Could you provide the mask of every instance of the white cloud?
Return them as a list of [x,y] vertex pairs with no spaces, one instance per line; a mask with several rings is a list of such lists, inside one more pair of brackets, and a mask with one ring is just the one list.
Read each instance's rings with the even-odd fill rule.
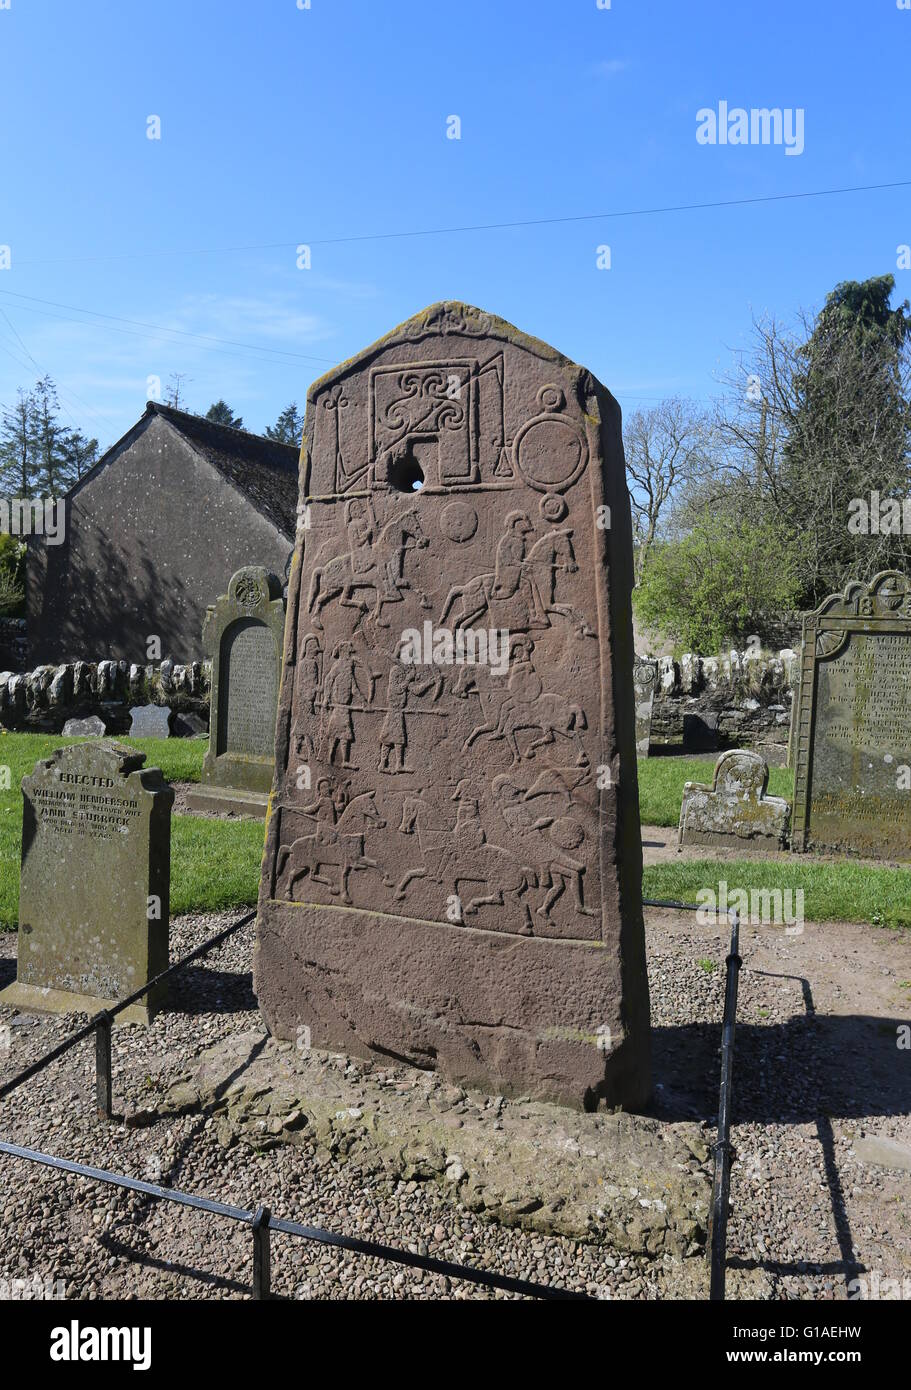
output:
[[596,75],[606,77],[613,77],[629,69],[631,65],[628,60],[620,59],[610,59],[608,60],[603,60],[595,65],[593,70]]

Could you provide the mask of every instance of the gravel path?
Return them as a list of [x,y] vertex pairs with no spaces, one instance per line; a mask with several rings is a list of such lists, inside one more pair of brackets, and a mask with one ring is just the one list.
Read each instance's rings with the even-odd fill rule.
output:
[[[729,1297],[842,1298],[856,1265],[890,1278],[911,1277],[910,1175],[860,1164],[852,1143],[864,1131],[911,1143],[911,1053],[896,1047],[896,1027],[911,1016],[911,940],[867,927],[809,923],[799,938],[772,927],[745,928],[735,1075],[736,1150],[729,1235]],[[606,1298],[686,1297],[705,1294],[701,1260],[637,1260],[600,1248],[490,1224],[449,1202],[434,1184],[383,1184],[304,1146],[257,1153],[240,1144],[226,1150],[216,1141],[216,1122],[191,1114],[138,1130],[98,1122],[93,1109],[94,1048],[90,1042],[78,1046],[1,1105],[0,1132],[5,1139],[250,1208],[265,1202],[276,1215]],[[249,1298],[250,1238],[246,1227],[0,1156],[0,1280],[32,1276],[58,1281],[67,1298]],[[655,1049],[656,1114],[668,1120],[714,1120],[726,932],[696,925],[693,915],[661,911],[647,917]],[[115,1029],[114,1110],[133,1111],[163,1092],[192,1055],[258,1020],[250,975],[252,923],[178,978],[170,1010],[149,1029]],[[273,1290],[284,1298],[465,1298],[507,1296],[273,1234]],[[77,1019],[21,1015],[0,1007],[0,1077],[7,1079],[72,1031]],[[172,957],[177,958],[241,913],[187,916],[171,923]],[[13,978],[16,937],[0,935],[0,985]]]

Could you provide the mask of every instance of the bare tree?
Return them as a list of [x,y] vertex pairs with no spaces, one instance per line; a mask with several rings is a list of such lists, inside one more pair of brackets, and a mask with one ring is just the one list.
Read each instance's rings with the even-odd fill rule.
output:
[[624,430],[624,445],[636,549],[635,566],[636,583],[640,583],[649,551],[659,533],[659,528],[682,489],[693,483],[710,468],[712,452],[712,430],[710,418],[692,402],[674,396],[648,410],[636,412],[628,418]]

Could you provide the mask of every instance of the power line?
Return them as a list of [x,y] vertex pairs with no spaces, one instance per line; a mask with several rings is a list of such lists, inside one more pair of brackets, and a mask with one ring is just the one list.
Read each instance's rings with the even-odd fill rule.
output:
[[[67,397],[80,406],[96,419],[100,419],[96,411],[76,394],[61,384],[57,384],[57,388],[61,401],[63,411],[68,416],[76,430],[80,430],[79,423],[67,404]],[[25,343],[17,329],[4,308],[0,304],[0,313],[29,360],[37,371],[44,376],[49,375],[46,370],[35,358]]]
[[42,258],[17,262],[20,266],[101,262],[179,256],[233,254],[290,248],[305,244],[311,247],[411,238],[416,238],[578,223],[767,204],[911,187],[911,179],[865,185],[838,187],[800,192],[629,209],[583,214],[374,233],[352,234],[337,237],[220,247],[158,250],[94,256]]
[[[41,304],[56,308],[68,309],[73,312],[119,324],[128,324],[151,331],[156,334],[174,334],[210,344],[235,346],[259,353],[277,354],[284,357],[330,365],[336,365],[337,360],[314,356],[277,348],[221,338],[213,335],[201,334],[105,313],[10,291],[2,290],[0,294],[29,302],[18,306],[32,313],[42,313],[42,310],[30,308],[30,304]],[[63,315],[47,314],[48,317],[90,326],[84,319],[70,319]],[[115,329],[111,331],[129,332],[129,329]],[[130,335],[145,337],[150,336],[146,333]]]

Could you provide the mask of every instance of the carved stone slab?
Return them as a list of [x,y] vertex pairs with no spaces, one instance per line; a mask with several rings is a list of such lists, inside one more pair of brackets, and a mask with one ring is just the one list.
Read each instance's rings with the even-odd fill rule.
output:
[[[0,994],[3,1003],[28,1011],[96,1011],[121,999],[168,966],[170,817],[174,794],[157,768],[144,769],[145,753],[112,741],[61,747],[22,781],[24,811],[21,863],[17,981]],[[147,1021],[161,1001],[160,991],[118,1015],[126,1021]]]
[[851,580],[842,594],[831,596],[804,618],[798,714],[795,736],[795,787],[791,848],[851,851],[869,857],[911,860],[911,791],[907,790],[911,761],[911,582],[900,572],[885,571],[866,584]]
[[310,388],[302,465],[302,521],[290,579],[273,797],[263,865],[254,983],[266,1023],[281,1038],[307,1028],[313,1045],[395,1056],[498,1091],[527,1092],[580,1105],[642,1103],[648,1092],[648,1007],[642,926],[631,610],[631,539],[618,406],[589,373],[495,317],[459,304],[439,304],[414,318]]
[[713,781],[710,785],[687,781],[684,786],[679,825],[678,846],[695,845],[779,850],[786,847],[790,810],[787,799],[767,796],[768,765],[758,753],[746,750],[732,750],[721,754],[715,765]]
[[636,727],[636,748],[638,757],[648,757],[650,749],[652,710],[658,679],[658,662],[650,659],[637,657],[633,673]]
[[200,784],[188,794],[189,809],[229,811],[264,817],[273,776],[275,723],[281,667],[284,609],[279,582],[263,568],[252,566],[239,569],[229,581],[228,591],[208,611],[202,637],[212,659],[209,747],[205,756]]

